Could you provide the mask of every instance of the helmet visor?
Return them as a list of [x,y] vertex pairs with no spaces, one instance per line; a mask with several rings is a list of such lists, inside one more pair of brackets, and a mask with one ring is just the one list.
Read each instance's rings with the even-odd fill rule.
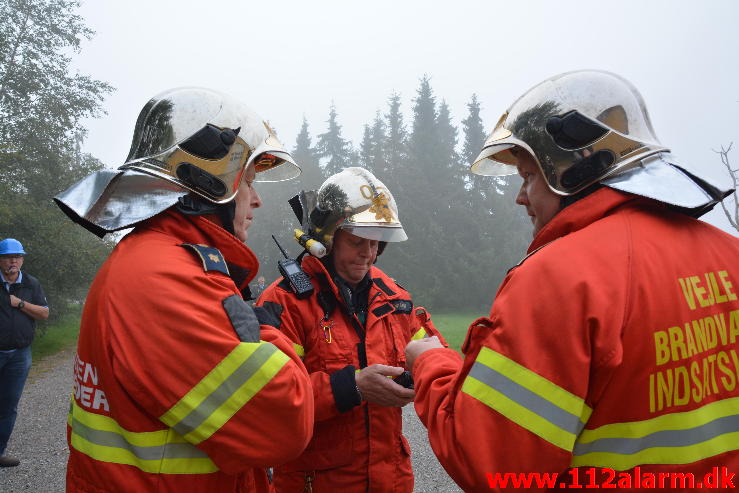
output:
[[359,237],[367,239],[388,242],[399,242],[407,240],[407,236],[402,226],[387,226],[365,225],[352,223],[343,225],[339,228]]
[[501,143],[499,144],[494,144],[484,148],[478,157],[476,158],[471,167],[471,172],[478,175],[485,176],[505,176],[515,174],[517,171],[516,167],[517,160],[510,151],[516,145],[511,143]]
[[301,173],[301,168],[292,158],[287,152],[273,150],[262,153],[254,158],[254,164],[256,173],[255,182],[276,182],[290,180],[298,177]]

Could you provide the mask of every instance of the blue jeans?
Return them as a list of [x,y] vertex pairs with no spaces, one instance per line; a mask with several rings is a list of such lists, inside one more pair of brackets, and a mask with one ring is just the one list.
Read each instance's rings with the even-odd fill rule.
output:
[[31,365],[31,346],[11,352],[0,352],[0,456],[3,455],[14,426],[17,414],[17,408]]

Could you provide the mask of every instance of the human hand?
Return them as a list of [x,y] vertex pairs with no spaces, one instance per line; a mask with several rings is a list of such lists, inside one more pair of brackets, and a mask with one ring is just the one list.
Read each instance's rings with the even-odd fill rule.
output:
[[373,364],[361,370],[355,377],[357,387],[361,394],[363,399],[374,404],[390,407],[401,407],[414,400],[415,394],[413,390],[404,388],[396,383],[390,378],[402,374],[404,370],[402,367],[396,367],[379,364]]
[[11,307],[17,307],[18,305],[21,301],[21,299],[11,294],[10,297],[10,301]]
[[405,349],[407,366],[412,370],[416,358],[425,352],[431,349],[440,348],[444,347],[437,336],[430,337],[409,342]]

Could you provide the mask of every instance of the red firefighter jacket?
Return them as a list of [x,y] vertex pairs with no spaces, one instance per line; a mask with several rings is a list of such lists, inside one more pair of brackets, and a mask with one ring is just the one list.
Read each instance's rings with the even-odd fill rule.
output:
[[[564,209],[538,233],[530,247],[531,255],[509,272],[498,291],[489,316],[473,323],[463,346],[464,360],[448,349],[430,350],[418,357],[413,368],[416,390],[415,408],[429,432],[431,445],[448,472],[465,491],[492,491],[504,484],[493,484],[496,474],[528,472],[560,473],[560,479],[572,483],[578,473],[580,485],[648,486],[650,473],[694,473],[697,484],[717,466],[739,473],[739,274],[739,240],[707,224],[667,209],[661,204],[605,188]],[[675,486],[686,491],[690,483]]]
[[[280,330],[294,342],[310,374],[316,406],[316,419],[313,438],[305,452],[298,459],[275,469],[275,484],[278,492],[301,492],[309,480],[313,492],[359,492],[408,493],[414,489],[409,446],[402,434],[401,409],[360,402],[356,391],[355,370],[373,364],[405,367],[404,348],[411,339],[434,335],[439,336],[424,308],[414,308],[409,293],[376,267],[371,267],[367,317],[365,326],[346,308],[349,304],[321,262],[313,257],[306,257],[302,262],[303,270],[311,276],[315,291],[309,298],[299,300],[284,282],[275,282],[265,290],[258,302],[281,319]],[[364,342],[366,361],[362,361],[359,348],[361,331],[366,334]]]
[[313,398],[307,373],[289,341],[273,327],[260,326],[251,307],[243,301],[240,291],[257,272],[258,262],[250,250],[227,231],[202,217],[188,216],[169,210],[142,224],[120,242],[94,279],[84,309],[75,364],[74,396],[68,421],[69,461],[67,471],[67,492],[272,492],[266,468],[299,456],[310,438],[313,420]]

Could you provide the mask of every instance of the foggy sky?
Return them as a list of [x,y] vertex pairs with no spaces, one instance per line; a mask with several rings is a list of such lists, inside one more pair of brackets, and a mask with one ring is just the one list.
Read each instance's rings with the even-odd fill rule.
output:
[[[739,16],[739,3],[733,0],[665,1],[463,1],[277,1],[87,0],[79,12],[96,34],[74,58],[75,69],[112,84],[117,90],[105,100],[106,117],[86,122],[89,132],[83,148],[112,168],[121,165],[127,155],[136,116],[149,97],[169,88],[190,85],[212,87],[239,97],[271,123],[288,148],[292,148],[304,115],[309,121],[312,138],[324,131],[330,104],[334,102],[345,136],[358,146],[365,123],[371,122],[377,110],[386,112],[386,98],[395,91],[401,94],[407,123],[411,123],[411,104],[421,76],[428,73],[436,97],[447,101],[457,126],[465,117],[472,92],[478,95],[487,132],[516,97],[545,78],[566,71],[587,68],[609,70],[624,76],[637,86],[647,102],[657,135],[686,166],[700,171],[719,183],[728,183],[728,174],[713,150],[737,140],[732,162],[739,165],[739,36],[736,32]],[[728,229],[728,224],[719,208],[704,219]]]

